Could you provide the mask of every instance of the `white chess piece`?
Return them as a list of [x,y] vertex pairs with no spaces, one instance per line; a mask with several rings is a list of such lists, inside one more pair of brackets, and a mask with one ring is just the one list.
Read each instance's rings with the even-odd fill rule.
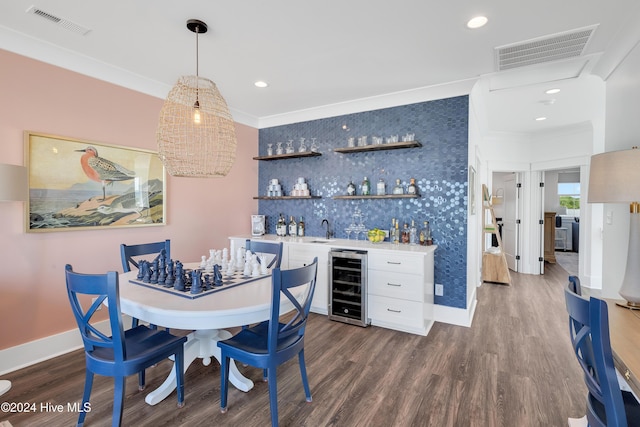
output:
[[233,276],[235,272],[235,266],[233,262],[231,262],[228,264],[227,271],[227,276]]
[[206,269],[207,265],[207,263],[206,256],[202,255],[204,256],[201,256],[201,260],[200,267],[202,269]]
[[238,248],[236,256],[236,269],[241,271],[244,265],[243,255],[242,248]]
[[260,259],[260,271],[262,275],[264,275],[268,274],[268,272],[266,256],[263,255],[259,257]]
[[254,263],[252,267],[251,277],[256,277],[260,276],[260,268],[258,263]]

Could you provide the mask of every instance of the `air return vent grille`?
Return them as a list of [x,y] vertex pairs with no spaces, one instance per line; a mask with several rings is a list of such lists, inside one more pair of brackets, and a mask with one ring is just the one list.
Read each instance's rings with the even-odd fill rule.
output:
[[497,67],[499,71],[505,70],[580,56],[584,51],[597,26],[593,26],[553,35],[495,48]]
[[91,30],[82,26],[71,21],[57,16],[52,13],[43,10],[35,6],[31,6],[26,12],[27,13],[35,15],[47,20],[77,34],[84,35],[88,34]]

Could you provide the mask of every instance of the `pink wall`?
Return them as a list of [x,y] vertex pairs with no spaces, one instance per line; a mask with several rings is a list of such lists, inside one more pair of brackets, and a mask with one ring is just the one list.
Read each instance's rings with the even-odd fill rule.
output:
[[[251,158],[257,154],[258,130],[237,123],[238,150],[235,164],[228,177],[217,179],[176,178],[167,176],[167,225],[158,227],[40,233],[24,233],[25,204],[18,202],[0,202],[0,350],[75,328],[66,293],[63,270],[66,263],[71,263],[76,271],[101,273],[110,270],[122,271],[118,245],[172,239],[172,258],[186,261],[199,260],[201,255],[208,255],[208,249],[228,247],[228,235],[250,233],[250,215],[257,213],[257,202],[252,197],[256,194],[258,163]],[[0,163],[25,165],[23,135],[26,130],[121,146],[157,150],[155,131],[162,100],[4,51],[0,49]]]

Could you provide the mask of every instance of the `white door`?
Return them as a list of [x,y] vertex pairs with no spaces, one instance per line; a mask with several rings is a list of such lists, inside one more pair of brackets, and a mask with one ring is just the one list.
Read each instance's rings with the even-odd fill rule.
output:
[[518,208],[519,204],[518,175],[514,173],[504,177],[504,211],[502,231],[502,236],[503,248],[509,269],[518,272],[518,262],[519,256],[518,252],[519,244],[519,225]]

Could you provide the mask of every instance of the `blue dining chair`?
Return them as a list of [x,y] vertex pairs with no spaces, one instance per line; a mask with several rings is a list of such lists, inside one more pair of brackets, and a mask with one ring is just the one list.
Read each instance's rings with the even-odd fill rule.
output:
[[283,246],[282,242],[273,242],[251,241],[250,239],[246,239],[245,248],[255,254],[270,254],[275,256],[270,259],[267,265],[267,268],[280,268],[281,263],[282,259],[282,254]]
[[[157,254],[156,258],[164,249],[165,253],[165,258],[167,261],[171,259],[170,240],[168,239],[163,242],[146,243],[142,244],[132,245],[121,244],[120,249],[122,266],[125,273],[130,272],[132,267],[139,268],[139,257],[146,255],[153,255]],[[132,327],[137,327],[139,323],[138,318],[132,318]],[[151,325],[153,329],[157,326]]]
[[[221,412],[226,413],[227,407],[229,364],[231,359],[265,370],[269,386],[270,407],[272,426],[278,426],[278,414],[276,372],[278,366],[297,355],[305,394],[308,402],[312,400],[306,372],[304,356],[304,335],[313,295],[315,290],[318,262],[316,257],[313,262],[307,266],[289,270],[273,269],[272,274],[272,295],[269,321],[250,328],[244,329],[234,336],[217,344],[221,351]],[[280,320],[280,309],[281,301],[293,305],[293,312],[285,315]],[[301,298],[297,298],[298,290],[291,289],[307,284]]]
[[569,281],[569,286],[570,290],[578,295],[582,295],[581,287],[581,283],[579,278],[580,277],[571,275],[568,279]]
[[[83,274],[74,272],[71,265],[67,264],[65,268],[67,290],[72,310],[80,331],[84,343],[86,367],[85,384],[81,408],[89,407],[94,374],[114,377],[114,396],[112,426],[119,426],[122,421],[122,415],[126,377],[137,373],[139,377],[139,390],[144,389],[145,369],[169,357],[174,355],[174,367],[176,374],[178,407],[184,407],[184,357],[183,346],[188,338],[174,336],[164,330],[152,329],[142,325],[124,332],[120,307],[118,272],[113,271],[102,274]],[[92,322],[93,316],[102,305],[106,298],[108,305],[109,321],[111,337],[100,331]],[[96,300],[85,310],[81,304],[82,295],[91,295]],[[86,411],[80,411],[77,425],[82,427],[86,415]]]
[[575,354],[584,373],[585,382],[588,389],[587,404],[587,420],[590,427],[605,427],[640,426],[640,405],[631,392],[621,390],[617,377],[612,354],[609,331],[608,310],[606,302],[600,299],[592,297],[588,299],[579,295],[568,285],[565,291],[565,300],[569,318],[570,337]]

